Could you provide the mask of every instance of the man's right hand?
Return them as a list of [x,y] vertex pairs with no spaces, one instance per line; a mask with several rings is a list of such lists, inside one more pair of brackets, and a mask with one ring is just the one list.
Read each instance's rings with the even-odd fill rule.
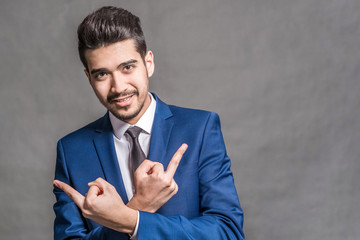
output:
[[138,168],[135,172],[135,192],[133,198],[128,202],[127,206],[136,210],[144,211],[154,213],[172,197],[176,194],[178,190],[178,186],[173,178],[182,157],[184,153],[187,149],[187,144],[183,144],[177,151],[174,155],[169,164],[165,172],[162,164],[158,162],[153,162],[149,160],[144,160],[142,164]]

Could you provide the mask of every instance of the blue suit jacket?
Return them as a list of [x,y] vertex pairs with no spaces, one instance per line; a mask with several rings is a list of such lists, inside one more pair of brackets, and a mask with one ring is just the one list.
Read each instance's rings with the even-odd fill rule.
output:
[[[221,131],[219,118],[217,114],[199,110],[188,109],[167,105],[154,94],[157,104],[153,125],[148,160],[161,162],[166,168],[173,155],[182,143],[188,143],[188,148],[181,161],[174,178],[179,187],[178,193],[173,197],[155,213],[140,212],[138,239],[207,239],[243,239],[243,214],[236,191],[230,166],[230,160],[227,155]],[[58,142],[55,178],[69,184],[84,195],[88,190],[88,183],[101,176],[115,187],[125,203],[128,201],[116,155],[114,145],[112,129],[108,114],[90,124],[66,136]],[[91,220],[85,219],[73,201],[69,199],[65,193],[55,187],[54,192],[57,201],[54,206],[56,217],[54,225],[54,239],[130,239],[127,234],[117,232],[102,226]]]

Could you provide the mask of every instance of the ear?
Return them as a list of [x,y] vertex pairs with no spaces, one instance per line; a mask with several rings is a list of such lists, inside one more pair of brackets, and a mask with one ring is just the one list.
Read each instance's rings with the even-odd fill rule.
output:
[[144,58],[145,62],[146,70],[147,68],[148,77],[151,77],[153,75],[155,66],[154,63],[154,57],[152,51],[148,51]]

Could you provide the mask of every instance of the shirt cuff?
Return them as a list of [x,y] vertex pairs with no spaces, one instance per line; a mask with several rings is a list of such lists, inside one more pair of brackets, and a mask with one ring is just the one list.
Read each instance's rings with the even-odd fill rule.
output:
[[138,210],[137,212],[137,217],[138,215],[137,220],[137,222],[135,228],[135,229],[132,235],[130,233],[129,236],[130,234],[130,239],[133,240],[137,240],[138,238],[137,239],[138,233],[139,221],[140,215]]

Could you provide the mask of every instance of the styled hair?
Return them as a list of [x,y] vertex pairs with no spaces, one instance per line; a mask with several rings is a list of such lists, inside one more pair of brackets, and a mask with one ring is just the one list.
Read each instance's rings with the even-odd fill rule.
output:
[[87,62],[85,56],[85,51],[88,49],[95,49],[128,39],[134,39],[136,50],[144,60],[146,53],[146,44],[143,32],[141,28],[140,19],[127,10],[111,6],[105,6],[88,15],[79,26],[77,31],[78,37],[78,48],[80,59],[86,69],[88,69]]

